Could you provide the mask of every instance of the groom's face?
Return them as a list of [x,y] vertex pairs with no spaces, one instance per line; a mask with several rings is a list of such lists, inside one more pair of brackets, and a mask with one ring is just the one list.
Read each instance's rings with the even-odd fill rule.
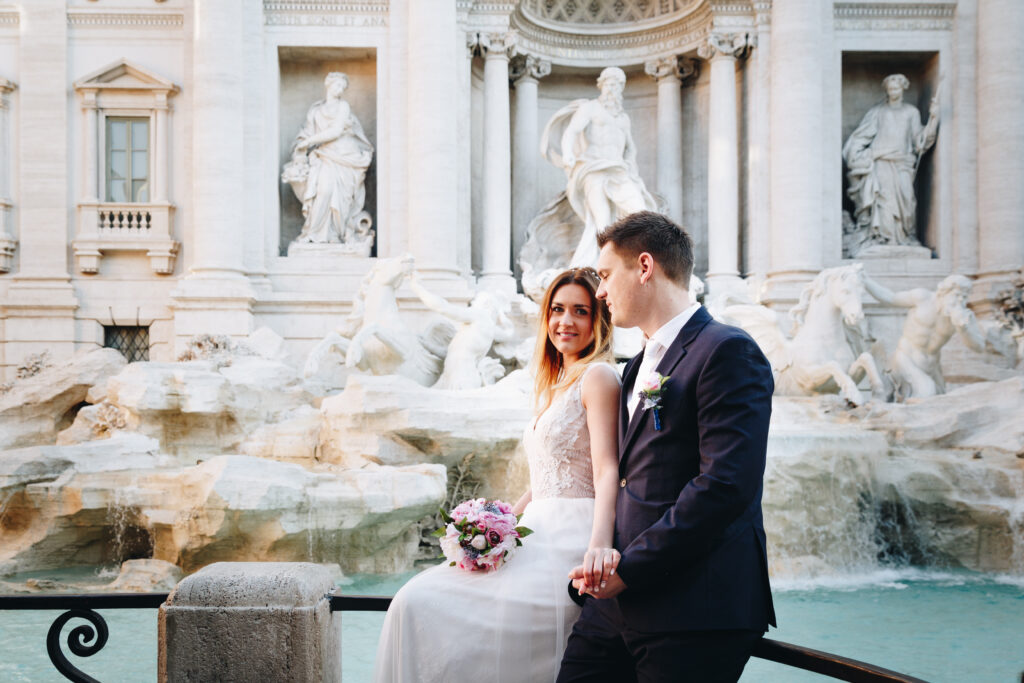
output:
[[609,242],[602,247],[597,265],[597,271],[601,280],[596,296],[605,301],[611,314],[612,325],[625,328],[637,326],[639,314],[642,310],[643,291],[640,277],[641,271],[637,259],[626,257]]

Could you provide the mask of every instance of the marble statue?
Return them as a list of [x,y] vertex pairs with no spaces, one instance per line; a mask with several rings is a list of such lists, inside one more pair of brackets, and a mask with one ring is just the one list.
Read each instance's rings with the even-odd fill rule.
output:
[[424,386],[433,386],[441,372],[445,351],[451,339],[451,326],[447,324],[433,326],[422,333],[417,333],[400,317],[396,290],[413,274],[414,258],[408,254],[403,257],[380,259],[363,280],[353,305],[353,310],[338,330],[340,335],[349,339],[346,355],[346,367],[375,375],[402,375]]
[[935,143],[939,111],[938,94],[931,99],[927,123],[922,126],[920,112],[916,107],[903,101],[904,92],[909,86],[909,81],[903,74],[891,74],[882,81],[887,100],[870,109],[844,144],[842,154],[848,169],[848,195],[855,206],[855,214],[844,238],[847,255],[853,257],[863,248],[875,244],[920,246],[916,231],[916,200],[914,182],[921,157]]
[[935,396],[946,392],[940,365],[941,348],[957,333],[969,348],[982,353],[986,348],[986,337],[974,315],[967,305],[967,297],[971,289],[971,281],[965,276],[954,274],[941,281],[934,292],[923,288],[894,292],[869,277],[864,277],[864,284],[867,291],[882,303],[909,309],[896,349],[889,357],[887,367],[897,400]]
[[850,404],[859,405],[865,400],[857,385],[865,376],[869,379],[873,394],[881,397],[885,391],[884,381],[867,349],[872,342],[862,305],[865,278],[861,263],[823,270],[802,292],[798,303],[789,313],[792,323],[792,335],[787,335],[776,311],[757,303],[727,303],[715,315],[724,321],[743,327],[758,343],[771,363],[776,382],[775,395],[803,396],[836,392]]
[[353,252],[368,256],[374,237],[369,214],[363,210],[365,199],[365,176],[373,155],[373,148],[343,95],[350,82],[344,73],[331,72],[325,78],[326,97],[310,107],[305,122],[294,141],[291,160],[283,167],[282,181],[289,183],[301,203],[304,222],[296,243],[340,243],[349,246]]
[[505,312],[509,305],[496,293],[482,291],[475,296],[468,307],[454,305],[426,289],[413,273],[410,282],[411,289],[428,308],[442,315],[456,324],[456,332],[449,345],[445,357],[443,371],[433,388],[456,390],[473,389],[492,384],[503,376],[505,371],[500,361],[488,355],[494,343],[511,341],[514,336],[513,324]]
[[626,77],[621,68],[609,67],[602,71],[597,82],[601,94],[595,99],[581,99],[573,101],[555,113],[545,128],[541,140],[541,153],[554,165],[564,170],[567,178],[566,190],[542,208],[527,230],[528,238],[520,256],[525,291],[532,296],[535,291],[542,292],[553,273],[547,271],[573,266],[594,266],[599,253],[596,240],[597,232],[621,217],[640,210],[663,210],[664,206],[647,189],[639,174],[629,116],[624,112],[622,95]]

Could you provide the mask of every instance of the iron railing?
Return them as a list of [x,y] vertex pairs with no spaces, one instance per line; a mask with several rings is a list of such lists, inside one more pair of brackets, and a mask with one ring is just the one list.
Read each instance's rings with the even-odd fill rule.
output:
[[[106,621],[95,609],[156,609],[166,600],[169,593],[146,593],[141,594],[43,595],[20,595],[0,596],[0,610],[62,610],[49,628],[46,641],[47,654],[57,670],[68,679],[80,683],[99,683],[96,679],[82,672],[69,662],[62,649],[60,639],[62,628],[73,618],[82,618],[89,624],[76,626],[68,633],[67,644],[71,652],[80,657],[89,657],[100,651],[109,639]],[[756,645],[753,656],[851,683],[927,683],[921,679],[837,655],[766,638]],[[390,597],[328,594],[331,612],[386,611],[391,601]]]

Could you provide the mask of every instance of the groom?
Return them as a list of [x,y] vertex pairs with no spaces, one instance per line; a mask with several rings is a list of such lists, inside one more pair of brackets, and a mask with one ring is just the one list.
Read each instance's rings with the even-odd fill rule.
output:
[[[687,287],[693,266],[692,242],[688,234],[662,215],[645,211],[626,216],[599,234],[598,298],[605,299],[616,327],[639,327],[648,339],[645,350],[629,362],[624,369],[619,431],[620,487],[616,505],[614,546],[622,552],[616,572],[602,585],[586,585],[582,565],[569,574],[574,586],[598,599],[587,599],[569,638],[557,682],[691,681],[698,683],[737,681],[756,643],[775,619],[768,577],[761,503],[773,382],[770,366],[756,343],[743,331],[714,321],[702,305],[689,303]],[[637,394],[644,386],[650,388],[645,397]]]

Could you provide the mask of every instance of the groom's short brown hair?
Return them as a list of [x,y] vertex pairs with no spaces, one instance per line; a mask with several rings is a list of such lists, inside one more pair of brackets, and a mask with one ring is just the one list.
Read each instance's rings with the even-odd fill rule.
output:
[[641,211],[623,217],[600,232],[597,238],[599,247],[611,242],[618,251],[631,258],[635,257],[644,252],[649,253],[663,270],[668,278],[688,289],[694,263],[692,239],[685,230],[663,215],[650,211]]

